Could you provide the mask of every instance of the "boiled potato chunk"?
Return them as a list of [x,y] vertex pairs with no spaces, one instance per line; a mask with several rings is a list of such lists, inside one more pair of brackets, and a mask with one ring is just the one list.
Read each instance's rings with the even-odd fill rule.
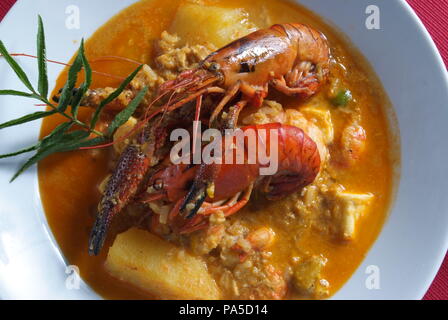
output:
[[125,282],[129,283],[162,299],[219,299],[220,293],[216,284],[208,272],[205,262],[198,258],[146,231],[134,228],[118,235],[113,245],[109,251],[105,266],[106,270],[113,276]]
[[248,21],[248,15],[244,10],[238,9],[231,9],[212,6],[205,6],[194,4],[185,4],[180,6],[169,31],[178,35],[185,41],[191,44],[198,44],[207,45],[210,43],[219,48],[234,40],[246,35],[257,29],[255,25]]

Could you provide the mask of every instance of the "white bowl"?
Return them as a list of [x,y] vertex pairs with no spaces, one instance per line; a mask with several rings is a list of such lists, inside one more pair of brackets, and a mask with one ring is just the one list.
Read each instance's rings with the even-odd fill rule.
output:
[[[438,270],[448,245],[448,167],[446,163],[448,156],[448,79],[445,67],[431,38],[410,7],[403,1],[377,1],[381,16],[381,30],[369,30],[365,27],[366,11],[372,0],[301,0],[300,2],[325,18],[347,35],[368,59],[380,78],[395,108],[401,140],[401,176],[390,215],[378,239],[357,271],[333,298],[340,299],[421,299]],[[83,282],[78,290],[69,289],[65,282],[73,279],[46,221],[40,199],[35,168],[27,172],[12,184],[7,183],[19,164],[25,157],[0,161],[0,297],[11,299],[41,298],[68,299],[100,298]],[[68,61],[79,45],[73,41],[89,36],[112,16],[135,1],[131,0],[108,0],[106,7],[102,1],[80,0],[43,0],[29,1],[19,0],[0,25],[0,37],[11,52],[34,53],[37,15],[42,14],[46,26],[48,51],[50,58],[61,61]],[[0,131],[0,153],[5,153],[37,141],[40,125],[39,121]],[[0,123],[35,110],[34,101],[18,98],[0,97]],[[4,61],[0,61],[0,88],[23,88]],[[70,30],[65,27],[66,7],[74,4],[80,8],[81,29]],[[371,265],[377,266],[380,273],[380,289],[370,289],[367,284]],[[19,59],[29,75],[36,70],[35,60]],[[54,82],[61,69],[51,64],[49,68],[50,82]]]

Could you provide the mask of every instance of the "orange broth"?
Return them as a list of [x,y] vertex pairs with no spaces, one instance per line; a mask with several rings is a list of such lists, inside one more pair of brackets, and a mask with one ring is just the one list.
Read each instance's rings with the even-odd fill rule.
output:
[[[255,225],[271,225],[279,236],[272,254],[276,264],[282,265],[291,255],[291,243],[296,243],[301,249],[323,254],[328,260],[323,276],[331,283],[331,294],[335,293],[349,278],[356,269],[377,237],[386,218],[393,190],[394,158],[391,151],[393,138],[387,116],[387,99],[374,74],[359,53],[349,45],[342,36],[313,13],[297,5],[281,1],[257,0],[210,0],[202,2],[216,6],[242,8],[255,17],[262,6],[269,12],[275,23],[298,22],[308,24],[324,33],[329,39],[333,54],[348,69],[348,76],[344,78],[344,83],[353,93],[361,110],[362,124],[367,133],[368,140],[366,153],[355,168],[344,170],[338,175],[338,180],[352,192],[370,192],[376,197],[367,215],[362,218],[357,227],[360,231],[351,243],[341,242],[310,232],[298,240],[274,220],[282,217],[282,206],[271,202],[262,214],[258,213],[247,219]],[[82,278],[102,297],[112,299],[148,299],[155,298],[113,278],[104,271],[103,265],[113,236],[109,237],[104,249],[98,257],[88,256],[87,243],[100,195],[97,190],[98,185],[109,172],[108,163],[109,151],[103,149],[56,154],[39,163],[39,180],[41,196],[49,224],[68,263],[79,266]],[[92,62],[97,57],[113,55],[125,57],[153,65],[154,43],[159,38],[162,31],[169,28],[181,0],[148,0],[138,2],[118,14],[98,30],[86,43],[86,54]],[[104,61],[91,63],[94,70],[125,77],[136,67],[132,64],[119,62]],[[57,115],[43,121],[41,136],[45,136],[64,119]],[[93,87],[117,86],[121,81],[94,74]],[[344,125],[344,116],[335,110],[332,114],[336,133]],[[62,87],[66,79],[66,69],[60,76],[55,86],[55,92]],[[305,102],[297,103],[290,99],[285,102],[290,107],[300,108]],[[87,117],[92,110],[81,109],[81,117]],[[249,206],[241,214],[251,214]]]

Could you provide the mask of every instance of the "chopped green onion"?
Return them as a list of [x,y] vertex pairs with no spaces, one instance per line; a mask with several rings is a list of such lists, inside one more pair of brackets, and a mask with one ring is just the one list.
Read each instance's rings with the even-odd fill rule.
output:
[[344,90],[340,90],[336,95],[336,96],[331,99],[331,103],[335,106],[345,106],[350,102],[351,102],[353,98],[352,95],[351,91],[347,89],[342,89]]

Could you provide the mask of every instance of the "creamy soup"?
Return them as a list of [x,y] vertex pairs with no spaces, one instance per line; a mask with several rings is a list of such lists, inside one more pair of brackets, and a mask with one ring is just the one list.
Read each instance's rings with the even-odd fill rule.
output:
[[[320,299],[330,297],[347,281],[359,265],[378,235],[386,219],[393,188],[394,155],[391,130],[387,119],[388,101],[375,75],[363,58],[337,31],[311,12],[297,5],[282,1],[256,0],[210,0],[198,1],[176,0],[148,0],[138,2],[118,14],[98,30],[86,43],[86,53],[94,70],[119,77],[94,74],[93,88],[116,87],[136,66],[131,62],[100,57],[119,56],[143,63],[154,69],[160,82],[176,76],[182,62],[193,68],[196,61],[182,61],[179,55],[183,50],[197,59],[235,39],[260,28],[266,28],[276,23],[296,22],[308,25],[322,32],[328,39],[332,54],[329,80],[312,98],[303,100],[285,96],[272,89],[261,108],[246,108],[240,116],[240,125],[280,122],[304,127],[304,131],[316,132],[321,146],[322,167],[318,177],[312,184],[280,200],[270,201],[253,195],[247,206],[224,221],[219,229],[201,230],[175,239],[162,232],[157,235],[165,241],[169,241],[205,263],[207,271],[215,282],[221,298],[238,299]],[[49,224],[62,251],[68,262],[79,267],[83,279],[102,297],[112,299],[141,299],[168,298],[163,293],[137,285],[132,281],[105,268],[105,260],[116,235],[136,226],[148,232],[157,233],[150,227],[146,218],[137,219],[130,214],[120,215],[114,222],[104,248],[98,256],[88,256],[88,239],[101,195],[99,186],[112,170],[117,151],[110,148],[72,152],[54,155],[39,163],[39,180],[42,199]],[[235,243],[243,247],[251,236],[269,238],[261,250],[249,250],[233,262]],[[41,135],[46,135],[62,120],[58,115],[44,120]],[[67,78],[63,70],[55,86],[55,95]],[[81,108],[81,117],[88,119],[92,112],[92,108]]]

